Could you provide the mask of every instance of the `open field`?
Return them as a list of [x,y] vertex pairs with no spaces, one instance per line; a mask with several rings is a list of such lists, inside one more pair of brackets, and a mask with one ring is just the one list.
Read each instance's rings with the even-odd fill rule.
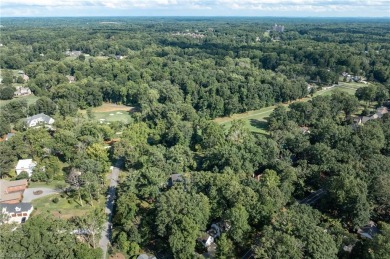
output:
[[[101,106],[92,108],[92,113],[94,116],[96,121],[97,120],[102,122],[107,122],[120,121],[125,123],[129,123],[132,119],[129,113],[135,108],[133,107],[128,106],[109,103],[104,103]],[[86,110],[79,111],[83,114],[86,114]]]
[[[222,125],[227,129],[229,129],[233,120],[238,120],[243,119],[247,127],[253,132],[263,134],[268,134],[267,127],[267,118],[272,112],[276,108],[276,104],[275,106],[271,106],[260,109],[239,114],[235,114],[231,116],[227,117],[222,117],[214,119],[215,122]],[[357,89],[367,85],[360,83],[342,83],[340,82],[338,86],[333,87],[324,89],[315,93],[314,96],[325,95],[331,95],[333,91],[338,90],[346,92],[350,94],[354,94]],[[312,99],[311,97],[307,97],[295,101],[295,102],[302,101],[308,101]],[[284,103],[283,106],[287,106],[291,103]]]
[[11,100],[0,100],[0,109],[5,105],[13,100],[16,100],[25,99],[29,105],[34,103],[40,98],[34,95],[29,95],[27,96],[26,96],[14,98]]
[[94,112],[111,112],[122,111],[126,111],[128,112],[132,110],[133,108],[133,107],[122,105],[115,104],[111,103],[103,103],[103,105],[96,107],[91,110]]
[[[83,206],[81,206],[75,201],[73,199],[63,198],[58,194],[54,194],[37,199],[32,201],[34,207],[34,211],[32,215],[38,215],[42,213],[49,213],[56,217],[66,219],[70,218],[74,216],[83,216],[97,207],[104,207],[105,198],[102,194],[99,201],[100,202],[94,201],[94,206],[92,206],[83,202]],[[57,197],[59,199],[58,203],[54,203],[53,199]]]
[[101,121],[102,123],[105,122],[109,122],[120,121],[124,123],[129,123],[133,120],[128,112],[124,112],[118,111],[116,112],[93,112],[93,113],[95,120]]

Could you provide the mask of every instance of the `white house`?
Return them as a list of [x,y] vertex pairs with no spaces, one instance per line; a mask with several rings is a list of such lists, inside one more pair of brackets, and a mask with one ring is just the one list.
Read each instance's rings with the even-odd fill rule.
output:
[[214,243],[214,237],[207,233],[203,233],[201,237],[198,238],[198,241],[202,243],[204,247],[208,247]]
[[1,220],[0,224],[3,223],[9,223],[7,224],[15,223],[19,223],[17,224],[23,223],[28,219],[33,210],[33,205],[30,203],[19,203],[15,204],[0,204],[1,209],[2,213],[4,216]]
[[55,120],[49,116],[44,114],[45,113],[41,113],[27,118],[26,122],[28,127],[33,127],[37,126],[41,123],[49,126],[53,124]]
[[21,96],[30,95],[32,94],[31,90],[27,87],[19,86],[14,87],[16,88],[16,91],[14,93],[15,96]]
[[28,173],[29,177],[31,177],[33,170],[36,166],[37,164],[31,159],[22,159],[24,160],[19,160],[15,169],[15,170],[18,176],[21,172],[23,172],[24,171]]

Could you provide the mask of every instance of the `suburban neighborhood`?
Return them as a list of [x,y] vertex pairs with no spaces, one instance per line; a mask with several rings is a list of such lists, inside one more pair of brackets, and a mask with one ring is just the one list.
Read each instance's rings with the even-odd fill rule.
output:
[[26,1],[16,4],[11,0],[2,1],[0,60],[0,258],[63,259],[250,259],[307,259],[390,259],[390,28],[383,1],[351,3],[330,1],[143,1]]

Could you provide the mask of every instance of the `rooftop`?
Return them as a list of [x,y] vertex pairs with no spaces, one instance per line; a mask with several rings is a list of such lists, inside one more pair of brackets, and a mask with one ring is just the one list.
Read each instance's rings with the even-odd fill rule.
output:
[[51,117],[43,113],[42,113],[35,115],[27,118],[27,124],[29,124],[34,120],[39,119],[45,122],[46,123],[50,123]]
[[10,181],[4,180],[0,180],[0,189],[3,193],[7,188],[11,187],[23,185],[27,185],[27,180],[25,179],[21,179],[23,180]]
[[16,204],[0,204],[0,206],[2,210],[4,209],[9,213],[16,213],[25,212],[31,210],[33,207],[31,203],[18,203]]
[[20,200],[21,198],[21,193],[19,192],[7,193],[2,191],[1,193],[0,191],[0,204],[7,202],[10,202],[16,200]]
[[15,192],[12,192],[8,193],[8,188],[19,186],[27,186],[27,182],[28,181],[25,179],[13,181],[0,180],[0,203],[6,202],[8,201],[17,200],[21,198],[21,194],[22,194],[20,190]]

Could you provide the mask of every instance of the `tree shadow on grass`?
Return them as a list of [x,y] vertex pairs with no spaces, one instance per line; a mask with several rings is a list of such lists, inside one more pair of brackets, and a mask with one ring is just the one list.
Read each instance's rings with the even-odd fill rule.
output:
[[265,121],[254,119],[250,119],[250,125],[259,129],[266,131],[268,130],[268,123]]

